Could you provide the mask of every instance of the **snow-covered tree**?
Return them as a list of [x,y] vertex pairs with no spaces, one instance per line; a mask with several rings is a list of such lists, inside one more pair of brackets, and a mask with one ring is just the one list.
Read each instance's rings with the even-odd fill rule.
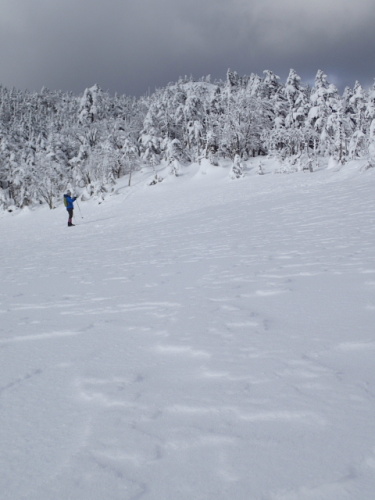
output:
[[337,112],[340,105],[340,100],[337,89],[334,85],[329,83],[326,75],[320,70],[316,73],[315,84],[310,95],[311,107],[308,114],[308,120],[311,125],[319,135],[319,153],[328,155],[332,154],[335,148],[333,136],[334,134],[334,128],[332,125],[331,114]]
[[238,179],[244,176],[244,171],[240,156],[236,155],[234,158],[233,163],[231,169],[231,178],[234,179]]
[[304,126],[307,116],[309,108],[308,98],[306,89],[301,86],[301,79],[295,70],[291,69],[288,76],[283,93],[287,103],[287,109],[285,119],[285,126],[288,128],[301,128]]
[[371,123],[369,130],[369,144],[368,148],[369,160],[369,164],[371,167],[375,167],[375,118],[374,118]]
[[80,124],[91,124],[95,121],[101,118],[102,92],[99,86],[96,84],[93,86],[85,90],[82,98],[80,102],[78,117]]
[[357,81],[352,89],[347,88],[341,97],[335,86],[329,83],[323,71],[318,70],[313,88],[303,86],[297,73],[291,68],[285,84],[271,70],[266,70],[261,77],[255,74],[240,76],[237,72],[228,70],[225,81],[212,82],[210,78],[204,77],[197,81],[186,77],[139,99],[126,96],[111,96],[95,85],[86,89],[81,96],[43,88],[40,92],[21,91],[0,86],[0,206],[4,208],[11,205],[21,207],[32,204],[46,203],[52,207],[61,197],[59,192],[69,185],[79,187],[89,195],[108,192],[115,180],[145,163],[154,168],[163,161],[169,163],[174,174],[182,165],[204,159],[217,166],[224,159],[240,158],[240,164],[253,155],[277,154],[295,168],[316,162],[319,155],[330,156],[333,160],[342,162],[347,158],[373,158],[375,107],[375,84],[368,92]]

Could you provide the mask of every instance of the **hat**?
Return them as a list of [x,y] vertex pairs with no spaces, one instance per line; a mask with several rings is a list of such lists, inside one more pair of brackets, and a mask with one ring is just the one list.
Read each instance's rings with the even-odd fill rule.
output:
[[71,191],[69,189],[67,192],[67,195],[71,196],[69,195],[71,195]]

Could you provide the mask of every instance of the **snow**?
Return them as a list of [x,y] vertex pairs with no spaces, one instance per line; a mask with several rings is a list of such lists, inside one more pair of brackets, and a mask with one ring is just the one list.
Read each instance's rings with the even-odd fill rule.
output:
[[230,180],[229,169],[204,165],[182,169],[183,174],[149,187],[153,174],[144,170],[129,189],[126,179],[106,201],[81,202],[75,211],[76,227],[68,228],[64,206],[3,214],[0,219],[1,243],[0,300],[0,488],[2,500],[207,500],[373,500],[375,488],[375,197],[375,169],[362,170],[355,162],[335,170],[323,168],[314,173],[272,174],[272,163],[262,162],[266,175],[256,175],[258,163],[254,163],[243,179]]

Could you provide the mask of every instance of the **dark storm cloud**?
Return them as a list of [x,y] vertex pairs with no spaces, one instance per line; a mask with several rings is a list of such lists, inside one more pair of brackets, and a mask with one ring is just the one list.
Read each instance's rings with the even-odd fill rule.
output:
[[33,0],[0,0],[0,51],[1,61],[0,84],[39,91],[43,86],[80,93],[87,87],[97,83],[105,90],[133,95],[141,95],[185,75],[196,77],[211,74],[213,78],[224,78],[228,67],[241,74],[260,73],[265,69],[271,69],[285,80],[290,68],[294,68],[305,82],[313,80],[318,69],[323,69],[331,81],[341,88],[345,85],[353,86],[356,79],[364,85],[371,85],[375,76],[374,54],[375,36],[373,30],[373,0],[314,0],[308,3],[295,0],[191,0],[182,3],[176,0]]

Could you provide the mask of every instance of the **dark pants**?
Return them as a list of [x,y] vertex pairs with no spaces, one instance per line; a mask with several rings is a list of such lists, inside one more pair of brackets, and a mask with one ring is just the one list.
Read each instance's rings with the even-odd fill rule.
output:
[[68,221],[68,225],[71,225],[72,223],[73,214],[73,210],[72,208],[68,208],[67,210],[69,215]]

